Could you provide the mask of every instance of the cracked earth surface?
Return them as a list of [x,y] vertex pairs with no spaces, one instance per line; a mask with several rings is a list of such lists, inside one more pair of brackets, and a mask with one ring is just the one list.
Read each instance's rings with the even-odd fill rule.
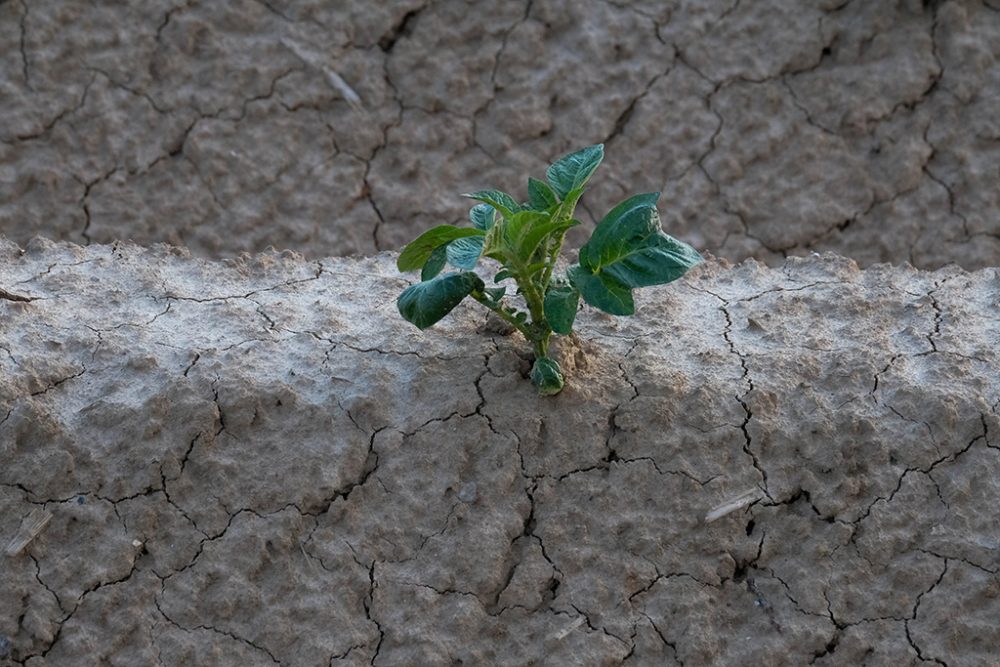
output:
[[430,225],[463,220],[466,206],[457,193],[496,186],[523,194],[523,179],[566,151],[603,140],[609,157],[581,211],[584,223],[569,240],[579,244],[589,228],[613,203],[636,191],[664,191],[662,211],[668,232],[720,257],[780,263],[781,257],[831,249],[865,264],[887,261],[934,269],[952,262],[971,270],[1000,263],[1000,5],[994,0],[754,0],[597,1],[519,0],[502,3],[432,0],[332,4],[313,0],[243,0],[223,3],[165,0],[134,5],[57,0],[0,0],[0,96],[5,104],[0,130],[0,233],[23,245],[36,234],[83,243],[128,239],[188,246],[197,255],[224,258],[273,246],[317,258],[397,248]]
[[877,266],[864,270],[837,256],[788,260],[779,268],[711,261],[672,285],[641,292],[636,318],[619,319],[584,310],[575,339],[560,339],[558,353],[570,379],[562,395],[540,400],[527,380],[529,351],[518,335],[502,335],[477,308],[464,305],[425,334],[398,318],[393,298],[408,282],[395,271],[393,256],[309,260],[287,252],[209,263],[165,246],[75,245],[36,240],[24,247],[0,244],[0,547],[32,512],[49,512],[51,520],[14,555],[0,554],[0,665],[34,667],[87,664],[338,665],[913,665],[982,666],[994,664],[1000,639],[1000,531],[994,510],[1000,502],[1000,276],[997,269],[924,271]]

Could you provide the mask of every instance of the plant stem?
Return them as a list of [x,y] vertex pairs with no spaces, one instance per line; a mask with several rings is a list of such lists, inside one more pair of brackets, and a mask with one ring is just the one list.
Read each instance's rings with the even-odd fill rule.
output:
[[521,288],[534,324],[542,326],[544,322],[544,312],[543,297],[538,291],[537,287],[528,277],[521,274],[518,278],[517,283]]
[[543,299],[539,293],[537,287],[529,281],[525,281],[522,290],[532,318],[532,324],[535,330],[535,335],[529,337],[534,347],[536,357],[547,357],[548,343],[552,332],[545,318]]
[[[535,316],[535,308],[531,308],[532,312],[532,326],[528,326],[520,321],[489,299],[482,293],[472,292],[471,297],[488,308],[524,335],[525,339],[531,343],[536,357],[548,357],[548,345],[552,332],[544,321],[544,316],[542,312],[542,320]],[[529,300],[529,309],[532,304]]]
[[554,270],[556,261],[564,241],[565,231],[558,238],[549,251],[547,258],[547,264],[544,275],[543,273],[542,285],[547,287],[551,280],[552,274]]
[[504,320],[513,326],[524,335],[526,339],[534,343],[535,337],[528,327],[498,306],[481,293],[472,292],[471,297],[491,310]]
[[548,357],[548,347],[549,339],[551,335],[551,331],[550,330],[544,333],[542,337],[533,341],[533,345],[536,358],[541,357]]

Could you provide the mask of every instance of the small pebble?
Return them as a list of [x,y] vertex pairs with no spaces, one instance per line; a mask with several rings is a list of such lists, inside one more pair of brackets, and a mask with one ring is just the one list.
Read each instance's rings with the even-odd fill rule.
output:
[[462,502],[471,503],[475,501],[477,497],[477,486],[475,482],[469,482],[462,486],[458,493],[458,497]]

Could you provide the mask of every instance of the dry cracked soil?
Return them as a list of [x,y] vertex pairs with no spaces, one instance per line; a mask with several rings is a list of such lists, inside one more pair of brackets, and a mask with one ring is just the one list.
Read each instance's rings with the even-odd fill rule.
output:
[[[0,667],[282,665],[286,667],[486,665],[749,667],[1000,667],[1000,107],[1000,0],[569,0],[330,2],[314,0],[0,1]],[[633,319],[580,311],[576,334],[556,343],[569,383],[559,396],[541,400],[526,378],[532,361],[527,344],[466,303],[425,333],[400,319],[394,299],[415,278],[397,273],[394,250],[431,225],[465,220],[464,192],[494,185],[517,193],[561,153],[601,141],[608,155],[583,202],[572,248],[613,203],[634,192],[660,190],[663,227],[710,257],[674,285],[640,291]]]
[[392,296],[409,282],[395,271],[394,255],[310,261],[288,252],[219,263],[192,259],[176,248],[57,244],[36,239],[23,250],[8,242],[0,257],[4,317],[0,324],[0,514],[4,539],[42,511],[50,520],[23,549],[5,558],[0,583],[0,631],[13,664],[31,666],[88,664],[475,665],[995,665],[1000,637],[1000,434],[1000,279],[997,269],[921,271],[882,265],[864,270],[837,256],[788,260],[781,269],[711,260],[675,284],[643,292],[635,319],[581,312],[577,337],[563,340],[559,352],[571,379],[560,396],[542,401],[526,378],[530,363],[523,339],[497,332],[480,310],[462,306],[433,331],[421,332],[399,319]]
[[776,262],[784,256],[832,249],[865,264],[894,261],[933,270],[952,262],[969,269],[1000,265],[1000,3],[996,0],[593,0],[326,2],[318,0],[160,1],[120,3],[73,0],[0,0],[0,233],[23,245],[35,234],[82,243],[128,240],[186,245],[198,256],[227,257],[268,248],[293,249],[312,259],[397,248],[428,225],[464,219],[462,193],[494,186],[523,193],[525,179],[565,152],[597,142],[606,142],[608,159],[586,201],[581,234],[615,202],[636,191],[664,191],[663,215],[668,231],[720,257]]

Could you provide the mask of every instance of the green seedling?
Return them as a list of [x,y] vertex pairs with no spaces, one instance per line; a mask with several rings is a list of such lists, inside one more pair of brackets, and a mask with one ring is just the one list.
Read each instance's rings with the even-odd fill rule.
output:
[[[617,205],[598,223],[587,243],[579,250],[579,260],[559,276],[554,272],[567,230],[581,223],[574,218],[575,207],[605,153],[600,143],[562,157],[546,170],[547,182],[531,178],[528,182],[528,201],[520,204],[509,194],[495,190],[483,190],[464,195],[480,202],[470,210],[471,227],[440,225],[420,235],[403,249],[396,264],[401,272],[421,270],[421,282],[408,287],[396,301],[402,317],[422,330],[435,324],[467,297],[478,301],[523,334],[533,347],[535,358],[530,377],[542,395],[554,395],[563,388],[564,380],[559,366],[548,354],[552,334],[570,335],[581,300],[611,315],[633,315],[635,308],[631,289],[676,281],[703,258],[691,247],[663,233],[656,207],[659,193],[634,195]],[[488,287],[474,271],[482,256],[498,261],[500,268],[492,280],[495,285],[512,278],[528,311],[512,306],[505,286]],[[441,274],[447,264],[458,270]]]

